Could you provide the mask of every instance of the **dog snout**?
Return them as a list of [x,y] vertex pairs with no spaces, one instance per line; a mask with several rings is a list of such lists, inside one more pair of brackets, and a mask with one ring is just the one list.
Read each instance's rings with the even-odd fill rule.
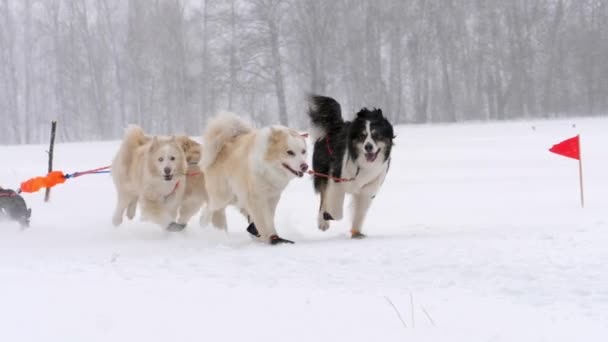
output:
[[373,145],[369,143],[366,143],[364,147],[366,152],[372,152],[373,148]]
[[164,168],[164,172],[166,175],[170,175],[172,170],[170,169],[172,168],[166,167]]
[[300,168],[302,172],[306,172],[307,171],[309,167],[307,163],[302,163],[300,166]]

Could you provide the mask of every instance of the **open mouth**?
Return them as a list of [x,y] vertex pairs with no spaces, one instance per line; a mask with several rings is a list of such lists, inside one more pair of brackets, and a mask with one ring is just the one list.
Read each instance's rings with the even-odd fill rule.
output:
[[163,176],[164,180],[167,181],[171,181],[173,179],[173,175],[171,174],[167,174]]
[[304,174],[304,173],[300,171],[296,171],[294,170],[286,164],[284,163],[282,163],[283,167],[284,167],[296,176],[298,177],[302,177]]
[[374,162],[377,158],[381,150],[382,149],[378,149],[375,153],[365,153],[366,160],[371,163],[372,162]]

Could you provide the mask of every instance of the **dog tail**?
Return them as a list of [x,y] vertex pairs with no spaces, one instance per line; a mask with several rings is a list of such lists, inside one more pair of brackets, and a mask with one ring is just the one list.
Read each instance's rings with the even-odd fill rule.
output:
[[318,95],[309,95],[309,109],[308,114],[311,124],[310,134],[312,141],[316,141],[337,130],[343,125],[344,121],[342,117],[340,104],[334,98]]
[[215,161],[219,153],[228,141],[236,137],[252,131],[252,127],[244,120],[235,114],[228,112],[222,112],[211,120],[208,124],[203,136],[203,143],[204,151],[202,159],[202,167],[206,168],[212,165]]
[[138,147],[144,145],[147,141],[147,139],[144,130],[138,125],[131,124],[127,127],[123,141],[123,146],[127,147],[130,151]]

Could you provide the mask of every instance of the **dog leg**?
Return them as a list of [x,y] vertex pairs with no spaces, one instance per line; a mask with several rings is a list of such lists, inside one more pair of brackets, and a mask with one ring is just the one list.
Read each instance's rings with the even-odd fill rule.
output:
[[352,238],[361,238],[366,236],[361,233],[364,220],[373,200],[375,197],[377,192],[383,183],[387,172],[387,167],[376,179],[364,186],[358,194],[353,195],[353,222],[351,230],[351,234]]
[[126,195],[119,192],[118,195],[116,208],[113,217],[112,222],[114,226],[118,226],[122,223],[123,219],[123,215],[129,204],[129,199]]
[[368,194],[364,193],[361,193],[353,195],[353,219],[351,229],[351,234],[352,238],[363,238],[364,236],[361,232],[362,226],[369,208],[371,204],[373,197]]
[[142,212],[141,217],[143,221],[150,221],[156,223],[164,228],[168,228],[171,223],[173,223],[173,219],[168,211],[163,204],[157,201],[152,201],[145,198],[141,200]]
[[326,201],[325,196],[326,198],[326,189],[321,190],[320,199],[320,204],[318,218],[318,228],[322,231],[326,231],[330,226],[330,221],[325,219],[329,217],[327,217],[325,209],[325,205],[324,205]]
[[293,244],[293,241],[283,239],[277,235],[274,221],[276,208],[281,195],[266,199],[262,198],[249,198],[250,205],[247,211],[249,212],[255,228],[258,234],[258,238],[273,245],[284,243]]
[[137,205],[137,197],[134,197],[130,202],[128,205],[127,210],[127,217],[130,221],[131,220],[135,217]]
[[266,201],[259,198],[252,198],[253,196],[248,199],[247,213],[249,211],[250,216],[256,227],[260,238],[264,240],[268,241],[270,236],[270,232],[275,230],[268,227],[273,223],[268,222],[268,210]]
[[318,226],[320,230],[324,231],[328,229],[330,224],[329,221],[334,220],[341,220],[343,217],[343,210],[345,194],[344,189],[342,184],[336,183],[334,181],[330,181],[325,189],[321,193],[321,202],[318,220]]
[[294,244],[293,241],[282,238],[277,234],[275,229],[274,220],[276,216],[276,210],[278,203],[280,199],[280,194],[279,196],[274,197],[269,200],[271,211],[270,215],[268,219],[272,222],[272,227],[271,225],[272,232],[270,236],[270,245],[285,244]]
[[214,211],[211,215],[211,222],[213,226],[217,228],[222,230],[227,231],[227,222],[225,213],[225,209],[221,209],[221,210]]
[[280,196],[278,196],[269,199],[257,197],[253,195],[249,195],[247,202],[247,211],[256,227],[259,235],[259,239],[268,243],[275,244],[284,242],[289,243],[294,243],[292,242],[278,237],[274,224],[274,212]]

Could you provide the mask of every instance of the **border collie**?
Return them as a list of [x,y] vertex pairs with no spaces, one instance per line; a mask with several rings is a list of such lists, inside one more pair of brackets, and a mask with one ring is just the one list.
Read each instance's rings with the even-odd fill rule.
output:
[[360,109],[353,121],[345,121],[342,116],[340,104],[333,98],[311,94],[309,98],[309,115],[311,126],[311,136],[314,146],[312,161],[314,171],[318,173],[314,177],[315,192],[320,193],[320,206],[318,220],[318,228],[323,231],[328,230],[331,220],[342,220],[345,194],[351,194],[353,199],[353,214],[351,230],[351,238],[363,238],[362,226],[369,207],[384,181],[389,168],[394,136],[392,124],[383,116],[381,109]]

